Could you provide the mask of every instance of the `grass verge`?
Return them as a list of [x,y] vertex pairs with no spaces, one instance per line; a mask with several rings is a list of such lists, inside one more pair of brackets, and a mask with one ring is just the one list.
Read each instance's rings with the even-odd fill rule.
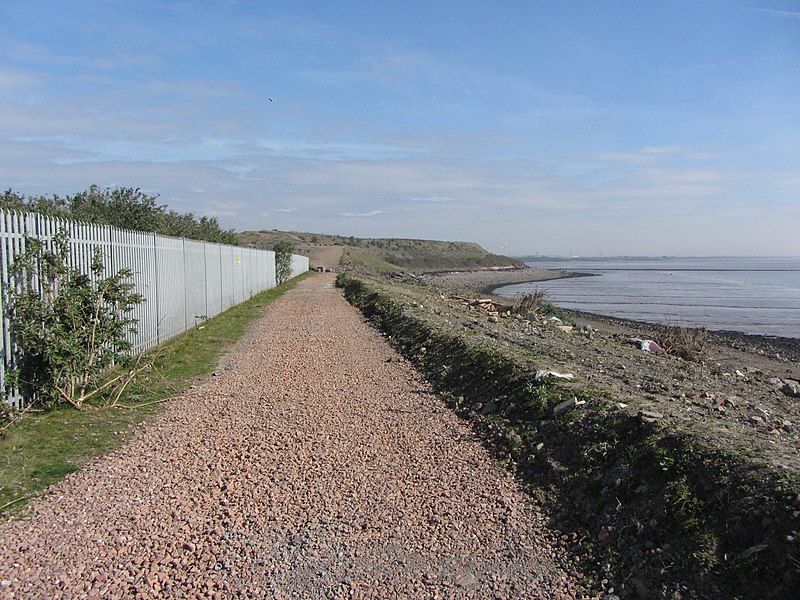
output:
[[160,413],[163,401],[180,393],[198,380],[214,371],[220,359],[241,337],[249,326],[262,312],[265,306],[279,297],[308,275],[303,275],[278,287],[260,293],[152,351],[154,359],[152,373],[130,386],[117,407],[93,405],[80,412],[70,407],[62,406],[41,412],[29,412],[8,429],[0,440],[0,513],[18,513],[31,497],[68,474],[79,469],[93,459],[120,446],[131,437],[136,425],[148,421]]

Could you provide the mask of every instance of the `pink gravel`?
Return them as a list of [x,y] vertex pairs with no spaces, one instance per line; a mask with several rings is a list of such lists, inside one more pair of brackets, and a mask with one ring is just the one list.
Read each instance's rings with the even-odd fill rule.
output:
[[422,377],[371,328],[333,286],[333,274],[321,274],[307,280],[268,308],[218,375],[169,403],[159,421],[142,428],[130,444],[67,478],[34,504],[30,518],[0,526],[0,598],[449,598],[580,598],[581,590],[557,537],[517,482],[492,459],[469,428],[434,395]]

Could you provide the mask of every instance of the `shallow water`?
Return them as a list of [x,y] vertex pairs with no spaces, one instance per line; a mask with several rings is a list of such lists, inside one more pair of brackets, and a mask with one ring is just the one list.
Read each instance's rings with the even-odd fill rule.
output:
[[684,326],[702,326],[712,330],[729,330],[755,334],[800,338],[800,258],[666,258],[662,259],[571,259],[534,261],[527,263],[534,267],[587,273],[598,276],[563,279],[506,286],[494,292],[509,297],[535,290],[546,290],[546,299],[561,307],[630,319]]

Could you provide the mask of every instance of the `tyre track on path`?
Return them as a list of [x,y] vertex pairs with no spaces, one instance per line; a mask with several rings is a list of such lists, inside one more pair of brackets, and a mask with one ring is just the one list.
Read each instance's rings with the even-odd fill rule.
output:
[[220,373],[170,403],[156,423],[144,427],[127,446],[68,477],[32,506],[32,517],[0,527],[0,596],[4,598],[171,597],[325,598],[448,597],[503,598],[571,598],[580,595],[554,535],[512,477],[493,461],[469,428],[452,413],[405,360],[400,358],[333,286],[334,274],[321,274],[307,280],[267,308]]

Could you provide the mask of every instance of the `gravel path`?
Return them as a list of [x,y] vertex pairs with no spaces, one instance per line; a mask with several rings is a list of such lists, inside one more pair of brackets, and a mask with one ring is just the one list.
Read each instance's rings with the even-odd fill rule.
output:
[[322,274],[309,279],[267,309],[220,374],[169,404],[160,420],[144,428],[129,445],[69,477],[33,506],[33,517],[0,527],[0,598],[173,597],[324,598],[449,597],[502,598],[579,598],[579,588],[563,559],[557,538],[511,477],[493,461],[469,429],[432,394],[423,379],[372,330],[333,287],[333,274]]

